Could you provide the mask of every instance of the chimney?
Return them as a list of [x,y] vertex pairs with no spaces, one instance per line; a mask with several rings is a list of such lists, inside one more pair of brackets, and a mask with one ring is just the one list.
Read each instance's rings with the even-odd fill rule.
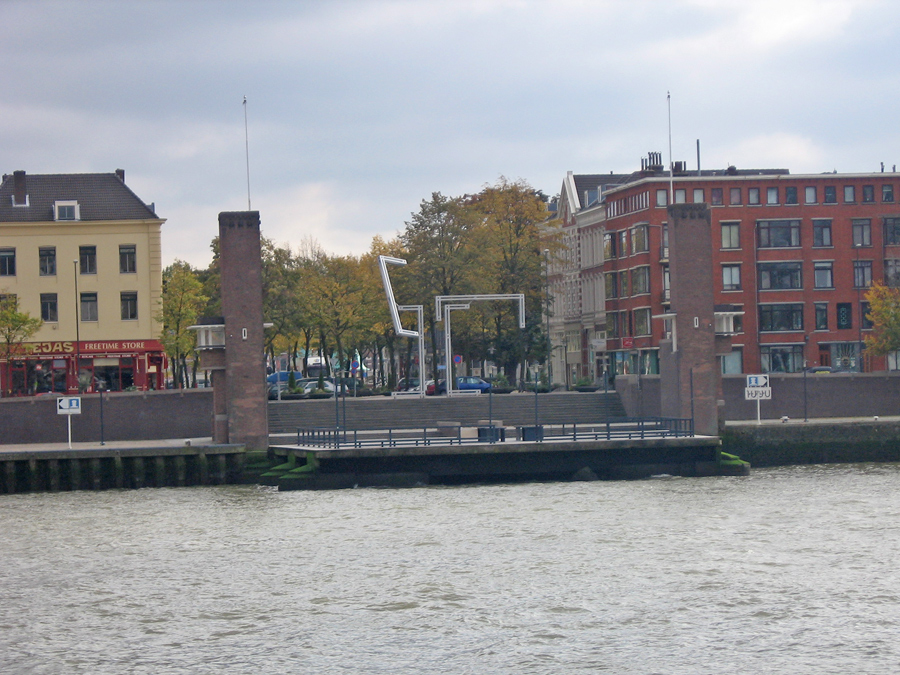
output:
[[117,169],[116,168],[115,173],[118,177],[124,184],[125,181],[125,173],[124,169]]
[[13,173],[14,184],[13,199],[13,206],[27,206],[26,179],[26,172],[23,170],[18,170]]

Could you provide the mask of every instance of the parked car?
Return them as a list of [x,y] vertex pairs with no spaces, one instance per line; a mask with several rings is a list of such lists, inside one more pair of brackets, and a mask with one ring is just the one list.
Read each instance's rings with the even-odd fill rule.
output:
[[491,384],[488,382],[478,377],[470,376],[462,376],[456,378],[456,388],[460,390],[478,390],[485,393],[491,389]]
[[298,371],[279,371],[268,375],[266,379],[269,384],[273,384],[277,382],[282,382],[287,383],[290,378],[290,373],[293,372],[296,380],[300,380],[302,374]]
[[816,366],[808,368],[806,372],[813,374],[827,374],[836,372],[840,372],[838,370],[832,367],[824,366]]
[[[318,380],[310,380],[303,385],[302,391],[308,396],[316,392],[319,387]],[[334,395],[336,387],[332,382],[326,379],[322,384],[322,389],[328,394],[332,396]],[[339,386],[340,391],[339,395],[345,395],[348,390],[347,386],[344,383]]]
[[395,390],[398,391],[405,391],[414,390],[418,389],[420,381],[419,378],[410,378],[408,381],[406,378],[402,378],[399,382]]
[[[483,393],[488,392],[491,388],[491,384],[478,377],[470,376],[461,376],[456,378],[456,390],[467,391],[479,391]],[[433,393],[439,395],[446,394],[446,381],[441,379],[435,387]],[[429,394],[428,389],[425,394]]]
[[439,380],[436,382],[433,380],[426,381],[425,393],[429,396],[438,394],[437,388],[444,383],[444,380]]

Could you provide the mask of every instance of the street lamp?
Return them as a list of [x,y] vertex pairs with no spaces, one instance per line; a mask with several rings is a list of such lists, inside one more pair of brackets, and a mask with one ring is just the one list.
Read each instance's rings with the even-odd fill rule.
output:
[[547,323],[547,357],[548,391],[552,390],[552,343],[550,329],[550,296],[549,273],[549,249],[545,248],[543,252],[544,258],[545,294],[545,311]]

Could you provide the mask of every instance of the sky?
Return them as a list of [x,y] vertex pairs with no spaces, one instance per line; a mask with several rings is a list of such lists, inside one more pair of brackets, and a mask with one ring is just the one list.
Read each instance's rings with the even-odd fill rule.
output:
[[792,173],[869,172],[900,165],[900,4],[894,0],[341,0],[306,1],[148,0],[0,0],[0,154],[3,172],[60,173],[126,171],[126,183],[163,218],[163,264],[182,259],[200,268],[209,265],[218,212],[248,209],[248,154],[250,208],[260,211],[263,235],[295,250],[314,241],[330,254],[360,254],[369,249],[374,236],[392,239],[433,191],[452,196],[476,192],[503,177],[523,180],[552,197],[567,173],[631,173],[649,151],[660,151],[668,162],[668,92],[671,96],[672,156],[696,169],[696,142],[700,140],[702,168],[788,168]]

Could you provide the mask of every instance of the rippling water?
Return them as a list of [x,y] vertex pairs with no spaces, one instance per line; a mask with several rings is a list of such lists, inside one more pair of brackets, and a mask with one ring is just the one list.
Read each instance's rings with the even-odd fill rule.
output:
[[751,478],[662,478],[644,481],[287,493],[247,486],[19,495],[0,497],[0,671],[7,673],[590,673],[896,673],[900,664],[900,465],[831,466],[755,470]]

